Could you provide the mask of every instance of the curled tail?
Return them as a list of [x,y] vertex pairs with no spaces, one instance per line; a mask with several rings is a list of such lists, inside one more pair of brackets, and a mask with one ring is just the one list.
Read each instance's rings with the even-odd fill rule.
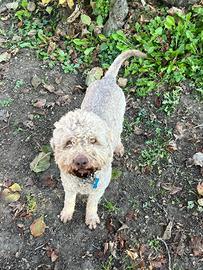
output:
[[138,50],[127,50],[119,55],[113,62],[106,73],[105,72],[105,77],[109,76],[115,78],[116,80],[116,77],[121,66],[125,60],[133,56],[145,58],[147,57],[147,55]]

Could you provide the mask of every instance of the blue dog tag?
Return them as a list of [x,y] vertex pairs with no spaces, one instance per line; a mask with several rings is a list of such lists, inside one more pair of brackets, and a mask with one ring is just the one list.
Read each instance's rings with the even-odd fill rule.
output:
[[96,189],[98,187],[99,179],[100,178],[95,177],[94,182],[92,184],[93,189]]

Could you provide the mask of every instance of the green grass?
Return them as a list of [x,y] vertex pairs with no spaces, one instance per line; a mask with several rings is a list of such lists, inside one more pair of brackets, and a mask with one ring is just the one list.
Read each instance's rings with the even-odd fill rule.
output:
[[13,99],[9,98],[4,98],[6,99],[1,99],[0,102],[0,108],[3,107],[8,107],[13,103]]
[[[82,69],[89,68],[95,61],[99,61],[99,65],[106,69],[117,55],[121,52],[127,49],[135,48],[147,53],[148,59],[132,59],[124,71],[125,77],[130,77],[128,87],[135,89],[135,95],[141,96],[145,96],[152,91],[156,91],[166,84],[168,85],[171,90],[175,91],[182,81],[189,80],[194,86],[194,92],[198,94],[200,98],[203,96],[203,63],[202,59],[203,55],[203,33],[202,29],[203,7],[194,7],[185,14],[176,14],[173,16],[169,16],[166,9],[156,9],[160,15],[156,16],[146,23],[142,23],[136,22],[130,26],[134,31],[125,31],[120,30],[107,37],[102,34],[95,34],[94,29],[98,26],[102,28],[101,17],[98,21],[98,16],[101,16],[103,21],[107,15],[109,10],[109,0],[103,0],[96,1],[96,5],[92,12],[89,25],[84,25],[88,31],[84,38],[79,31],[77,39],[67,35],[60,37],[60,41],[64,46],[59,45],[54,37],[57,24],[60,18],[55,6],[49,12],[45,9],[39,7],[32,13],[27,10],[27,1],[23,0],[16,14],[16,19],[22,21],[22,27],[17,29],[17,34],[22,37],[22,40],[17,42],[10,42],[9,47],[31,48],[35,49],[39,58],[48,61],[50,66],[60,63],[65,73],[70,72],[76,72]],[[166,114],[169,108],[165,107]],[[73,52],[76,57],[71,57]],[[97,16],[94,21],[95,14]],[[165,96],[165,100],[169,97]]]
[[112,213],[117,214],[119,210],[119,209],[116,204],[116,203],[111,202],[113,201],[109,201],[105,199],[105,202],[103,204],[104,209],[109,213]]

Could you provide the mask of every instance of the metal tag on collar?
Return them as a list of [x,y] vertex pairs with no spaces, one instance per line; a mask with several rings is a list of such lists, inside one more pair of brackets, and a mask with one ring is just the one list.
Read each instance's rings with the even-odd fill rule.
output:
[[92,184],[92,188],[95,189],[98,187],[99,182],[99,178],[97,177],[96,176]]

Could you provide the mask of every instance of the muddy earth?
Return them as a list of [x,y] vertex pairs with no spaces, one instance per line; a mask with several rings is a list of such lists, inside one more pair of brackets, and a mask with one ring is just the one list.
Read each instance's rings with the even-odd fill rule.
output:
[[[101,224],[93,231],[89,230],[84,223],[86,198],[79,195],[73,219],[69,223],[63,224],[58,217],[63,205],[64,192],[60,181],[59,172],[52,156],[50,168],[41,173],[35,173],[31,171],[30,164],[41,150],[42,146],[49,144],[55,121],[68,111],[79,107],[85,93],[84,78],[80,75],[71,75],[63,74],[59,67],[52,69],[37,59],[33,51],[22,49],[6,63],[0,65],[0,77],[1,81],[0,90],[0,145],[1,149],[0,174],[1,190],[10,183],[18,183],[21,187],[20,198],[17,202],[7,203],[1,197],[0,212],[0,270],[46,269],[63,270],[111,270],[144,269],[203,270],[203,224],[201,208],[197,203],[199,197],[196,190],[197,185],[202,179],[201,167],[192,165],[191,159],[194,154],[202,151],[202,135],[203,111],[200,103],[197,98],[192,95],[191,90],[187,84],[183,85],[183,90],[179,104],[171,115],[167,116],[160,110],[156,95],[152,94],[142,99],[137,99],[133,93],[126,94],[127,102],[126,115],[122,137],[125,148],[125,153],[123,157],[114,159],[113,166],[115,174],[99,206],[99,214],[101,218]],[[170,130],[173,144],[167,146],[169,154],[165,161],[160,160],[151,170],[148,166],[141,166],[140,152],[146,148],[146,141],[156,138],[155,132],[157,128]],[[40,238],[31,235],[30,226],[34,220],[42,216],[46,225],[45,231]],[[41,78],[41,84],[33,86],[33,77]],[[44,83],[54,86],[54,90],[44,86]],[[36,205],[33,211],[31,205],[34,201]],[[6,49],[0,49],[1,54]]]

